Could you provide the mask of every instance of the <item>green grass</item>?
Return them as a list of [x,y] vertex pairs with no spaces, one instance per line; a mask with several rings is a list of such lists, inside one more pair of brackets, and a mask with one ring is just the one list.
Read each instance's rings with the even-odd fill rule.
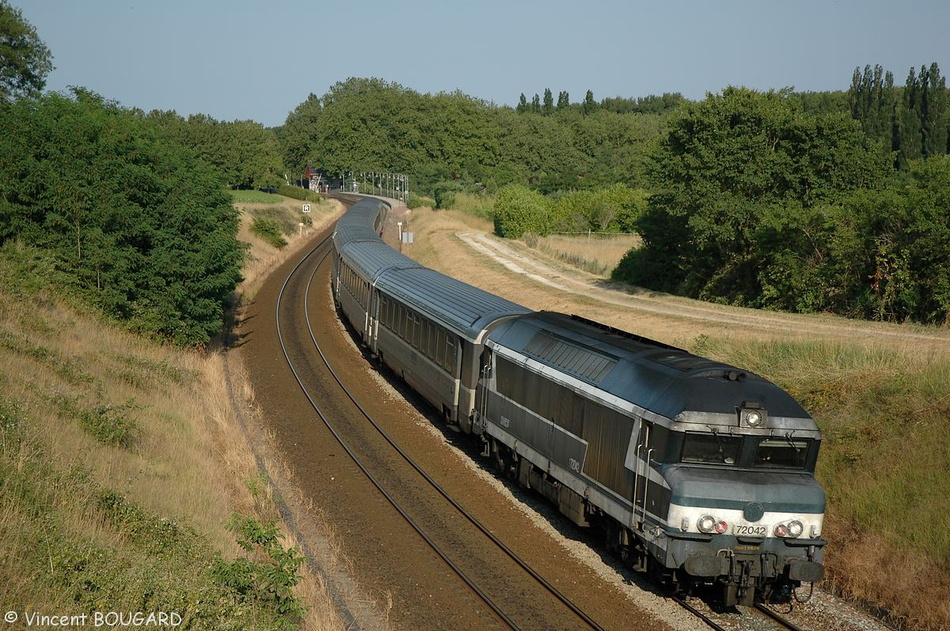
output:
[[230,190],[228,191],[232,198],[232,203],[241,204],[278,204],[283,202],[284,198],[279,195],[256,190]]
[[0,500],[4,506],[0,520],[0,531],[5,553],[0,564],[7,607],[13,610],[50,610],[62,615],[115,611],[174,612],[182,617],[182,629],[265,629],[288,628],[289,619],[266,604],[262,605],[239,595],[210,571],[221,558],[203,536],[186,526],[148,512],[114,489],[98,486],[80,466],[64,467],[51,463],[40,443],[30,438],[31,423],[11,401],[0,400]]
[[494,197],[471,194],[469,193],[458,192],[454,194],[454,201],[451,206],[454,209],[474,215],[481,218],[490,219],[493,217],[494,207]]

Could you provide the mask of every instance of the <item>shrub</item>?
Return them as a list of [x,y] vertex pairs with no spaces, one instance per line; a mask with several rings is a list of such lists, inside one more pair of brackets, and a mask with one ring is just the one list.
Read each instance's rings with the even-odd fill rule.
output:
[[496,199],[494,207],[494,226],[496,234],[505,238],[520,238],[526,232],[532,232],[544,236],[550,232],[550,201],[539,193],[521,185],[511,185],[500,190]]
[[283,235],[280,225],[275,219],[256,216],[253,220],[251,228],[251,232],[260,237],[276,248],[281,248],[287,245],[287,242]]
[[277,194],[296,199],[305,201],[318,202],[322,200],[321,196],[307,189],[283,184],[277,188]]
[[237,542],[247,552],[259,559],[238,558],[233,562],[228,562],[218,556],[212,569],[213,577],[246,601],[272,605],[278,614],[283,616],[285,625],[290,628],[305,612],[305,607],[293,592],[293,587],[301,580],[298,571],[305,559],[296,547],[285,549],[280,542],[281,536],[274,522],[262,523],[250,516],[241,516],[234,514],[228,524],[228,528],[237,534]]

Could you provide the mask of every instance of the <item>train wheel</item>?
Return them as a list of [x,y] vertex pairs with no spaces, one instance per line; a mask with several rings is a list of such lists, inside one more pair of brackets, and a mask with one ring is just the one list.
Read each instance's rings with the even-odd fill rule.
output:
[[516,454],[514,453],[505,445],[493,441],[493,450],[496,455],[496,463],[500,472],[509,480],[513,481],[517,481],[518,477],[518,459]]

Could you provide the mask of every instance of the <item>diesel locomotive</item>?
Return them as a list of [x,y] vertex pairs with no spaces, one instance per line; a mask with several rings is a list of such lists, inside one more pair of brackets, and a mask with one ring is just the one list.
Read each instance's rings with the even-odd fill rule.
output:
[[787,600],[795,586],[820,580],[824,574],[822,527],[826,496],[814,476],[822,434],[813,419],[785,390],[752,373],[577,316],[532,310],[422,266],[385,244],[380,235],[389,204],[368,196],[352,206],[337,223],[333,236],[332,292],[338,309],[369,352],[433,405],[446,421],[482,442],[484,455],[495,459],[506,476],[549,497],[575,524],[597,528],[604,536],[607,548],[635,567],[649,572],[672,589],[689,590],[702,584],[717,589],[725,606]]

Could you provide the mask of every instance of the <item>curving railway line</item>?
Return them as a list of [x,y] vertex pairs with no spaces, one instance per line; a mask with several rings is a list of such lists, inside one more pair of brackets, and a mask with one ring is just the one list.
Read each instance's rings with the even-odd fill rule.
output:
[[267,424],[314,513],[335,529],[334,540],[384,620],[356,623],[352,628],[593,629],[645,625],[655,629],[665,626],[627,601],[617,591],[604,587],[590,570],[549,541],[486,480],[461,468],[449,444],[454,435],[422,432],[405,405],[367,373],[366,364],[332,313],[326,243],[322,241],[297,264],[277,270],[284,282],[273,281],[262,290],[249,311],[239,344],[251,361],[245,361],[252,382],[272,384],[258,390],[257,400],[268,413]]
[[[384,428],[358,400],[359,394],[350,390],[335,371],[316,336],[313,324],[320,314],[311,314],[309,294],[314,287],[314,279],[326,267],[328,250],[323,245],[301,261],[284,281],[276,306],[277,331],[282,352],[301,390],[326,428],[352,461],[405,522],[445,564],[451,571],[508,629],[520,629],[523,625],[517,618],[527,609],[535,609],[527,614],[543,627],[554,623],[559,628],[581,627],[599,630],[604,628],[539,574],[482,524],[413,460],[386,432]],[[295,325],[294,309],[302,303],[307,330],[314,350],[328,373],[367,423],[399,457],[381,454],[378,446],[369,444],[374,437],[352,431],[352,427],[329,417],[308,389],[308,376],[302,372],[313,364],[293,356],[301,351],[298,335],[292,337],[298,345],[292,346],[290,329],[282,326],[282,321]],[[444,536],[448,530],[438,508],[431,507],[431,496],[404,493],[405,485],[400,483],[407,474],[400,472],[401,479],[394,477],[392,471],[399,459],[413,471],[440,497],[464,520],[455,526],[460,532],[451,536]],[[534,606],[525,608],[525,587],[519,588],[517,598],[513,600],[508,585],[520,581],[519,569],[537,584],[539,593],[527,599]],[[499,561],[493,561],[491,572],[485,573],[483,559],[497,551],[508,557],[516,567],[510,571],[501,569]],[[465,521],[481,535],[460,531],[466,526]],[[557,612],[557,604],[568,610],[574,617]],[[295,280],[297,273],[307,277],[304,283]],[[302,301],[294,295],[301,287],[303,291]],[[307,264],[312,257],[320,260],[315,264]]]
[[[274,436],[312,513],[334,529],[334,540],[352,575],[359,577],[362,597],[372,601],[375,614],[347,621],[350,629],[390,628],[527,629],[699,628],[701,619],[709,628],[766,630],[798,627],[784,619],[745,614],[720,616],[697,610],[702,617],[684,625],[681,617],[643,610],[621,590],[606,583],[585,564],[569,554],[520,511],[485,476],[473,474],[471,462],[457,456],[464,442],[434,418],[421,424],[416,419],[428,409],[420,401],[410,408],[403,399],[416,400],[397,378],[383,384],[337,320],[329,289],[328,230],[306,255],[278,270],[250,308],[240,342],[259,403],[267,410],[266,428]],[[642,581],[615,567],[618,572],[642,588]],[[562,524],[568,537],[581,537]]]

